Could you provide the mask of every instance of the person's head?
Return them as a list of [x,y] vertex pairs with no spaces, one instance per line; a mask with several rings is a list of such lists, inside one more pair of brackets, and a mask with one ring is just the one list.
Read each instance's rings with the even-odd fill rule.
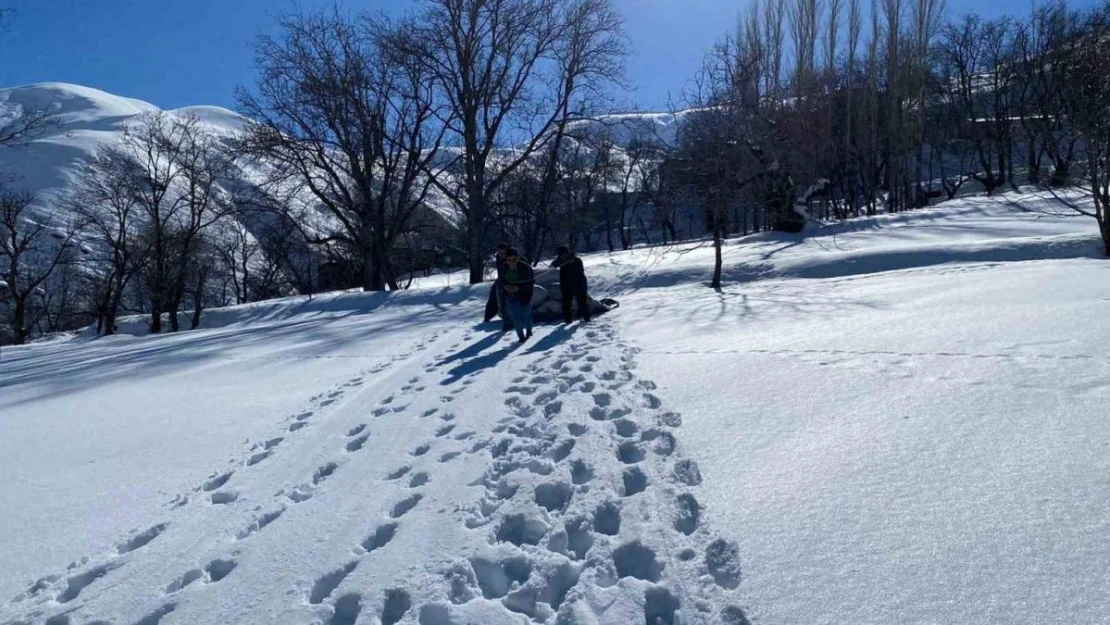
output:
[[509,247],[505,251],[505,258],[511,267],[515,267],[519,259],[519,253],[515,248]]
[[560,245],[556,251],[558,256],[562,258],[570,257],[572,254],[571,249],[566,245]]
[[508,244],[504,242],[500,242],[497,247],[497,253],[502,256],[505,256],[509,248]]

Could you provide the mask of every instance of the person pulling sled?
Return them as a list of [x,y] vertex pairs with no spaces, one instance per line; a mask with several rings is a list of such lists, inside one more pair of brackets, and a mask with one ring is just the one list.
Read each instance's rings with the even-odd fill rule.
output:
[[588,284],[582,260],[567,245],[562,245],[557,250],[557,258],[551,263],[551,267],[558,267],[559,271],[562,309],[564,322],[569,325],[573,321],[572,304],[576,304],[579,315],[583,322],[590,322],[590,304],[588,294]]

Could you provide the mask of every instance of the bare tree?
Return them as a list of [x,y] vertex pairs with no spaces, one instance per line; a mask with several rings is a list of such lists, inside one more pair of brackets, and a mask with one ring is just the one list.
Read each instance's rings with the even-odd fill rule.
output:
[[213,242],[214,250],[220,266],[220,274],[231,284],[236,305],[254,301],[254,285],[258,277],[255,272],[258,265],[263,259],[262,247],[249,230],[239,219],[230,219],[221,232],[222,236]]
[[94,252],[89,260],[89,273],[94,276],[95,287],[93,296],[99,330],[105,335],[113,334],[123,298],[131,281],[146,261],[149,250],[146,239],[140,236],[140,215],[144,212],[139,203],[139,190],[135,186],[139,165],[135,158],[117,146],[104,145],[84,163],[67,202],[79,219],[79,226],[92,245]]
[[196,120],[182,120],[161,112],[142,115],[135,123],[126,127],[121,135],[121,149],[132,159],[134,165],[126,170],[131,179],[127,182],[143,214],[150,259],[143,269],[149,302],[150,328],[151,332],[160,332],[162,328],[162,315],[166,311],[172,281],[174,248],[173,231],[188,203],[188,198],[180,189],[184,182],[185,168],[182,162],[186,146],[194,135]]
[[284,17],[281,38],[262,37],[256,47],[260,72],[256,93],[240,91],[241,110],[253,120],[246,149],[273,167],[271,185],[307,192],[312,210],[320,206],[333,221],[321,231],[307,233],[309,239],[320,244],[337,242],[354,252],[361,269],[360,285],[367,291],[398,287],[389,262],[390,251],[426,198],[430,181],[425,173],[436,160],[444,129],[433,122],[441,115],[433,95],[431,76],[416,58],[425,44],[411,23],[395,25],[378,19],[345,17],[336,11]]
[[[468,261],[471,283],[482,282],[485,236],[493,218],[492,203],[502,184],[544,150],[558,155],[566,124],[579,100],[597,97],[605,85],[619,76],[624,53],[620,21],[609,0],[423,0],[416,33],[430,46],[423,62],[438,84],[439,92],[451,113],[443,120],[460,147],[460,155],[446,175],[436,175],[436,184],[463,217],[468,239]],[[555,181],[552,173],[545,175],[545,193],[552,189]]]
[[49,227],[33,219],[28,210],[33,201],[33,196],[0,188],[0,276],[5,284],[0,289],[4,296],[10,300],[10,313],[11,339],[14,344],[24,344],[29,336],[28,315],[36,297],[41,295],[40,289],[61,263],[69,261],[73,231],[63,232]]
[[[207,266],[198,266],[196,259],[204,245],[206,231],[231,213],[232,204],[225,189],[238,176],[232,153],[219,137],[203,128],[195,119],[186,119],[181,126],[186,138],[180,146],[181,192],[184,202],[179,218],[172,224],[175,262],[169,269],[165,294],[165,311],[169,313],[171,331],[177,332],[180,328],[178,313],[192,277],[197,271],[207,272]],[[203,303],[199,302],[193,307],[198,311],[194,319],[194,329]]]
[[1110,85],[1104,78],[1110,70],[1110,6],[1089,12],[1083,19],[1081,36],[1071,45],[1064,62],[1067,108],[1074,131],[1080,136],[1086,168],[1086,186],[1092,193],[1094,207],[1090,210],[1076,206],[1077,210],[1096,219],[1106,253],[1110,256]]
[[800,98],[806,96],[812,87],[815,75],[817,40],[820,27],[821,9],[821,0],[793,0],[790,8],[791,34],[794,47],[795,73],[795,81],[796,95]]

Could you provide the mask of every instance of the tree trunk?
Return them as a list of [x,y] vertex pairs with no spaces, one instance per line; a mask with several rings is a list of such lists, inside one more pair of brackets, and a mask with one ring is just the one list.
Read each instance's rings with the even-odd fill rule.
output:
[[1110,219],[1107,214],[1108,210],[1105,206],[1097,213],[1097,219],[1099,226],[1101,236],[1104,246],[1104,250],[1107,256],[1110,256]]
[[18,345],[23,345],[26,341],[27,336],[26,319],[26,299],[14,293],[14,305],[12,321],[13,344]]
[[151,319],[150,329],[151,333],[160,333],[162,330],[162,314],[163,310],[162,303],[159,296],[154,295],[154,301],[152,302]]
[[612,210],[610,202],[606,201],[605,204],[605,220],[607,244],[609,252],[615,251],[615,248],[612,235],[613,226],[612,221]]
[[469,284],[478,284],[484,281],[484,269],[483,236],[485,229],[485,200],[479,189],[472,189],[468,192],[470,208],[468,219],[468,239],[469,247],[468,252]]
[[722,254],[722,235],[719,223],[714,229],[714,243],[715,259],[713,276],[711,286],[713,289],[720,290],[722,287],[723,259]]

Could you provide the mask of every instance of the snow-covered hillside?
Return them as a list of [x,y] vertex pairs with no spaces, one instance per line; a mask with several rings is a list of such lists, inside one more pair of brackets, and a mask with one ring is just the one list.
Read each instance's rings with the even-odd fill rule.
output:
[[[0,121],[12,119],[25,112],[47,111],[52,114],[51,125],[37,134],[25,145],[0,148],[0,170],[12,187],[32,193],[36,199],[36,219],[61,226],[70,218],[63,200],[77,173],[80,161],[94,154],[99,146],[117,141],[124,127],[138,120],[142,115],[158,112],[157,106],[139,100],[117,96],[92,88],[63,83],[42,83],[0,90]],[[210,129],[222,135],[231,135],[242,131],[247,121],[232,111],[217,107],[201,106],[166,112],[172,116],[192,116]]]
[[1110,512],[1110,351],[1110,271],[1092,222],[1055,213],[1054,201],[1014,194],[837,226],[806,236],[766,234],[729,243],[723,291],[705,288],[713,253],[706,245],[587,257],[594,295],[615,296],[622,307],[588,325],[542,327],[524,347],[478,323],[486,289],[438,281],[398,294],[332,294],[208,312],[203,330],[175,335],[56,340],[3,351],[0,377],[0,623],[149,625],[248,623],[557,625],[1107,622]]

